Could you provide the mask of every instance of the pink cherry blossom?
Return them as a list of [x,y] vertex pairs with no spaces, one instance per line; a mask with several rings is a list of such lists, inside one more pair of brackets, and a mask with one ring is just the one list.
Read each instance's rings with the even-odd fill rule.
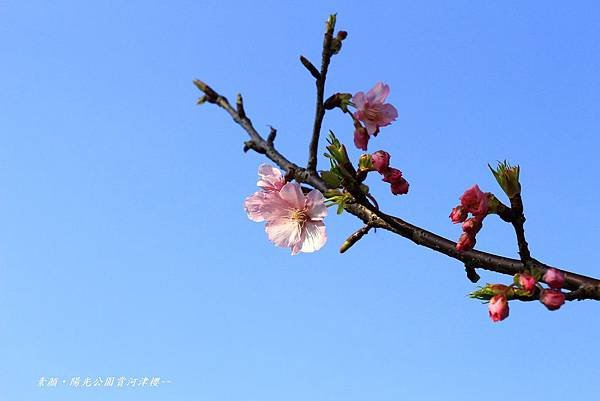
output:
[[352,101],[357,109],[353,117],[363,122],[367,131],[368,135],[377,135],[379,128],[388,125],[397,118],[398,114],[394,106],[385,102],[390,90],[388,85],[379,82],[365,94],[364,92],[358,92],[353,96]]
[[488,199],[487,194],[481,191],[478,185],[474,185],[466,191],[460,198],[461,204],[465,211],[471,213],[476,216],[484,216],[487,214],[488,206]]
[[564,274],[560,271],[553,268],[549,268],[545,273],[543,277],[543,281],[547,283],[551,288],[559,289],[563,287],[565,278]]
[[266,221],[266,231],[269,238],[276,246],[285,247],[290,247],[293,255],[302,252],[313,252],[321,248],[326,241],[325,227],[323,220],[327,213],[323,195],[317,190],[312,190],[305,197],[299,184],[295,183],[286,183],[283,174],[277,169],[269,165],[264,164],[259,167],[259,178],[257,185],[262,189],[245,199],[245,207],[248,217],[255,222]]
[[278,191],[284,186],[285,180],[283,175],[280,170],[270,165],[266,164],[259,165],[259,170],[258,172],[259,178],[256,185],[264,190],[269,192]]
[[519,274],[518,279],[519,283],[526,291],[531,292],[535,289],[536,283],[536,281],[534,277],[530,274],[526,272],[524,273]]
[[450,215],[449,216],[452,222],[456,224],[459,223],[463,222],[467,219],[468,215],[468,213],[464,210],[462,206],[458,206],[454,208],[453,208]]
[[245,199],[244,205],[248,216],[252,221],[259,222],[264,221],[269,212],[268,205],[269,205],[268,198],[276,196],[285,183],[285,180],[281,171],[274,167],[266,164],[259,165],[258,173],[259,177],[257,184],[261,189]]
[[326,242],[325,226],[323,220],[327,213],[323,195],[317,190],[312,190],[305,196],[302,192],[300,185],[296,183],[286,183],[276,196],[267,199],[268,206],[266,208],[269,212],[267,218],[266,230],[268,237],[277,247],[290,247],[293,255],[302,252],[313,252],[321,248]]
[[372,163],[374,169],[380,173],[384,172],[389,168],[390,154],[382,150],[380,150],[375,152],[371,155],[371,159]]
[[498,322],[505,319],[509,314],[509,307],[507,299],[505,295],[494,295],[490,300],[488,307],[490,319],[494,322]]
[[556,310],[560,308],[564,304],[565,300],[565,296],[560,290],[556,289],[544,289],[541,294],[540,301],[550,310]]

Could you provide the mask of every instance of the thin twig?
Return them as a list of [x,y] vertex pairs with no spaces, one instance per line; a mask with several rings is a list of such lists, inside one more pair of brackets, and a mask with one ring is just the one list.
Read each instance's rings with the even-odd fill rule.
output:
[[523,264],[528,265],[532,258],[528,246],[528,244],[525,237],[524,226],[526,219],[524,214],[522,198],[520,194],[517,194],[510,199],[511,203],[511,210],[513,215],[512,224],[514,228],[517,239],[518,251]]
[[324,101],[324,92],[326,77],[332,54],[332,50],[331,46],[333,38],[333,33],[335,28],[336,16],[334,14],[329,16],[326,26],[326,30],[324,36],[321,69],[316,81],[317,94],[316,99],[316,107],[313,131],[309,148],[309,153],[307,165],[307,170],[311,172],[316,172],[318,147],[322,123],[325,114]]

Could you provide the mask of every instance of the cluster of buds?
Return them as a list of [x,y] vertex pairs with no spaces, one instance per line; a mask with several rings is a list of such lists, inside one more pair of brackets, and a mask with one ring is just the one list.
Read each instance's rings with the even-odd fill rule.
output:
[[[540,270],[534,269],[531,271],[526,271],[515,275],[513,284],[509,286],[501,284],[489,284],[477,290],[470,294],[472,298],[476,298],[488,301],[488,311],[490,319],[494,322],[504,320],[509,314],[509,300],[514,299],[520,299],[533,300],[539,295],[540,302],[549,310],[558,310],[565,302],[565,294],[560,290],[564,284],[565,277],[563,272],[553,268],[549,268],[543,275]],[[549,288],[541,287],[540,280],[548,284]]]
[[383,177],[383,181],[389,183],[391,186],[391,192],[395,195],[407,194],[409,189],[409,183],[404,179],[400,170],[389,166],[390,154],[382,150],[374,152],[370,157],[371,165],[371,171],[378,171]]
[[550,310],[557,310],[565,303],[565,296],[561,289],[564,284],[565,278],[564,274],[556,269],[552,268],[547,270],[542,279],[550,287],[547,289],[543,289],[540,296],[540,301]]
[[[474,185],[466,191],[460,198],[460,205],[453,208],[449,216],[452,222],[456,224],[462,223],[463,232],[456,246],[457,251],[461,252],[473,249],[476,242],[476,234],[482,229],[483,221],[488,212],[489,206],[489,198],[491,194],[482,192],[478,185]],[[469,218],[469,213],[473,216]]]

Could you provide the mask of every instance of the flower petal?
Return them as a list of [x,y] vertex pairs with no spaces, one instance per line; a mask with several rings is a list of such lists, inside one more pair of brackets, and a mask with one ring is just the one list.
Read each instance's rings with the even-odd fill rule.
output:
[[265,220],[265,216],[262,209],[265,203],[264,195],[262,191],[259,191],[249,196],[244,200],[244,205],[248,218],[256,222],[260,222]]
[[282,247],[291,247],[300,242],[301,236],[301,228],[298,223],[290,219],[280,218],[281,219],[272,220],[267,222],[265,229],[269,239],[277,246]]
[[382,123],[386,123],[379,126],[383,126],[388,125],[398,117],[398,113],[395,107],[389,103],[387,104],[382,105],[381,110],[381,115],[380,119]]
[[258,172],[259,178],[257,182],[257,185],[265,190],[270,191],[276,191],[280,190],[285,183],[283,176],[280,170],[270,165],[266,164],[260,164]]
[[313,220],[322,220],[327,214],[327,208],[324,203],[325,199],[323,195],[319,190],[312,189],[307,196],[307,201],[306,205],[308,210],[309,217]]
[[301,210],[305,208],[306,199],[303,193],[299,184],[297,183],[287,182],[281,189],[279,193],[280,197],[289,203],[289,206]]
[[383,104],[388,96],[390,91],[389,86],[381,82],[377,82],[373,88],[368,91],[367,96],[367,101],[370,103],[378,103]]
[[364,92],[358,92],[353,96],[352,101],[353,105],[354,104],[357,109],[363,109],[366,101]]
[[323,247],[327,239],[325,227],[324,223],[321,221],[316,221],[314,222],[307,222],[304,226],[302,232],[302,243],[300,251],[303,252],[307,252],[307,253],[316,251]]

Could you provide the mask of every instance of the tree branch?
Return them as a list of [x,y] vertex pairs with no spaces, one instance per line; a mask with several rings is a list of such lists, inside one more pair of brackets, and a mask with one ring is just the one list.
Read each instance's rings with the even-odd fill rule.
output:
[[[345,210],[357,217],[370,227],[383,229],[399,235],[417,244],[446,255],[459,261],[473,269],[478,268],[512,276],[530,267],[538,269],[544,273],[552,267],[533,259],[529,262],[530,266],[525,266],[523,261],[475,250],[460,252],[456,251],[456,243],[443,237],[407,222],[398,217],[388,215],[376,209],[366,201],[362,204],[358,203],[347,204]],[[273,143],[266,140],[258,133],[247,116],[240,116],[237,110],[232,107],[226,98],[220,95],[202,81],[196,79],[194,83],[204,94],[205,101],[216,104],[225,110],[250,136],[250,140],[246,142],[248,148],[265,155],[282,169],[288,172],[293,172],[294,179],[300,183],[308,184],[324,193],[329,189],[316,171],[302,168],[290,161],[274,148]],[[565,274],[565,282],[563,288],[573,292],[567,294],[567,300],[580,300],[587,299],[600,300],[600,280],[557,268]]]
[[309,153],[307,165],[307,170],[311,172],[316,172],[318,147],[322,123],[325,114],[324,101],[324,90],[327,73],[333,51],[332,49],[333,33],[335,28],[336,16],[334,14],[329,16],[326,26],[326,30],[324,36],[322,55],[322,60],[320,73],[316,76],[314,66],[307,60],[309,67],[303,60],[303,64],[307,68],[315,78],[317,91],[315,116],[311,141],[309,147]]
[[511,205],[511,209],[513,217],[511,221],[515,231],[517,239],[518,251],[521,259],[526,266],[532,258],[528,246],[528,244],[525,238],[524,225],[526,219],[524,213],[522,198],[520,194],[517,194],[510,199]]

